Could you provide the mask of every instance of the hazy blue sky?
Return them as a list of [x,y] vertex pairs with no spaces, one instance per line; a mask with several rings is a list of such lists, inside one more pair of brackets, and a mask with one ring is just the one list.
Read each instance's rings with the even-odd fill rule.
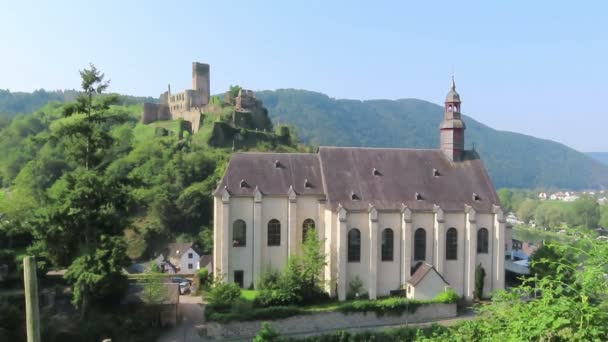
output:
[[18,91],[29,91],[39,88],[52,89],[75,88],[79,86],[78,71],[92,61],[112,79],[112,91],[130,94],[157,96],[170,82],[175,92],[190,87],[191,61],[211,63],[212,92],[222,92],[231,84],[239,84],[252,89],[298,88],[319,91],[337,98],[362,99],[389,98],[418,98],[441,104],[448,89],[449,77],[454,66],[458,88],[463,100],[463,112],[494,128],[524,133],[561,142],[583,151],[607,151],[608,101],[608,1],[548,1],[280,1],[54,1],[0,0],[0,36],[2,40],[0,59],[0,87]]

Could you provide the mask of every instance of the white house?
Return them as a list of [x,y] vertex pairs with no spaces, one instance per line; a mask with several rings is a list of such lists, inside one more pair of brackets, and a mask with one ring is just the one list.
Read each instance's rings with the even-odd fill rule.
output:
[[[453,83],[445,102],[445,115],[440,127],[440,149],[424,149],[320,147],[317,153],[234,153],[214,196],[214,270],[245,288],[254,285],[264,270],[284,270],[289,256],[302,254],[302,243],[309,229],[314,228],[324,243],[327,264],[323,275],[328,293],[344,301],[350,282],[358,276],[372,299],[406,287],[413,275],[412,269],[421,261],[428,263],[460,295],[473,299],[475,267],[480,263],[486,272],[484,294],[504,288],[505,234],[505,221],[498,197],[483,163],[475,151],[464,151],[464,135],[465,125],[460,113],[460,98]],[[433,289],[445,288],[444,284],[436,280]]]
[[189,243],[170,243],[160,256],[156,260],[159,264],[164,272],[179,274],[191,274],[197,271],[200,267],[201,254],[196,244],[191,242]]

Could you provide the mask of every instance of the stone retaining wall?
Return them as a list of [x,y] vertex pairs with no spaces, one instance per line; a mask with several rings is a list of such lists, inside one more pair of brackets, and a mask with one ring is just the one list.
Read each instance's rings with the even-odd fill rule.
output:
[[[282,335],[290,335],[323,334],[336,330],[359,328],[372,328],[382,326],[398,325],[408,323],[418,323],[457,317],[456,304],[438,304],[426,304],[418,307],[415,313],[409,313],[405,312],[400,315],[391,314],[379,315],[373,312],[360,313],[321,312],[308,315],[301,315],[288,318],[270,321],[272,327]],[[244,322],[232,322],[223,324],[215,322],[207,322],[207,337],[216,340],[233,340],[250,339],[256,335],[261,328],[262,321],[248,321]]]

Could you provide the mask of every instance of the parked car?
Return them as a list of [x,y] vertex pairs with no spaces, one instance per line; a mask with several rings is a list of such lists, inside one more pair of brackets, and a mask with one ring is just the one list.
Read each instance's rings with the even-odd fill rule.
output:
[[192,281],[188,279],[180,277],[171,277],[170,280],[170,282],[180,284],[186,282],[190,284],[192,283]]
[[190,289],[191,283],[187,281],[183,281],[185,282],[179,283],[179,291],[180,295],[184,295],[185,294],[190,293]]

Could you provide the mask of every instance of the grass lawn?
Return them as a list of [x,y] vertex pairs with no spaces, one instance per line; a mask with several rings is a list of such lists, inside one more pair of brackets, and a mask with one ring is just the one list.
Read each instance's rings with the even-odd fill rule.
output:
[[138,123],[133,130],[134,140],[138,142],[147,141],[152,140],[155,136],[155,129],[158,127],[162,127],[176,135],[180,134],[179,133],[180,127],[180,120],[172,120],[168,121],[161,121],[153,122],[149,124],[144,124]]
[[241,293],[241,298],[249,302],[253,302],[257,296],[258,292],[259,291],[253,290],[242,290]]
[[317,304],[262,307],[254,307],[254,301],[259,291],[251,290],[242,290],[240,301],[229,310],[224,312],[215,312],[210,306],[206,312],[210,321],[218,321],[222,322],[254,320],[256,319],[267,320],[285,318],[297,315],[310,314],[320,312],[340,311],[341,312],[370,312],[393,313],[400,314],[405,311],[414,312],[421,305],[436,303],[454,303],[457,297],[453,299],[439,298],[432,300],[409,300],[402,297],[387,297],[374,300],[363,299],[355,300],[349,300],[341,302],[335,299],[327,302]]
[[565,234],[561,234],[551,231],[545,231],[540,229],[528,227],[524,225],[518,225],[513,228],[513,238],[517,239],[521,241],[533,242],[546,241],[558,241],[565,242],[569,241],[573,239],[573,237]]

